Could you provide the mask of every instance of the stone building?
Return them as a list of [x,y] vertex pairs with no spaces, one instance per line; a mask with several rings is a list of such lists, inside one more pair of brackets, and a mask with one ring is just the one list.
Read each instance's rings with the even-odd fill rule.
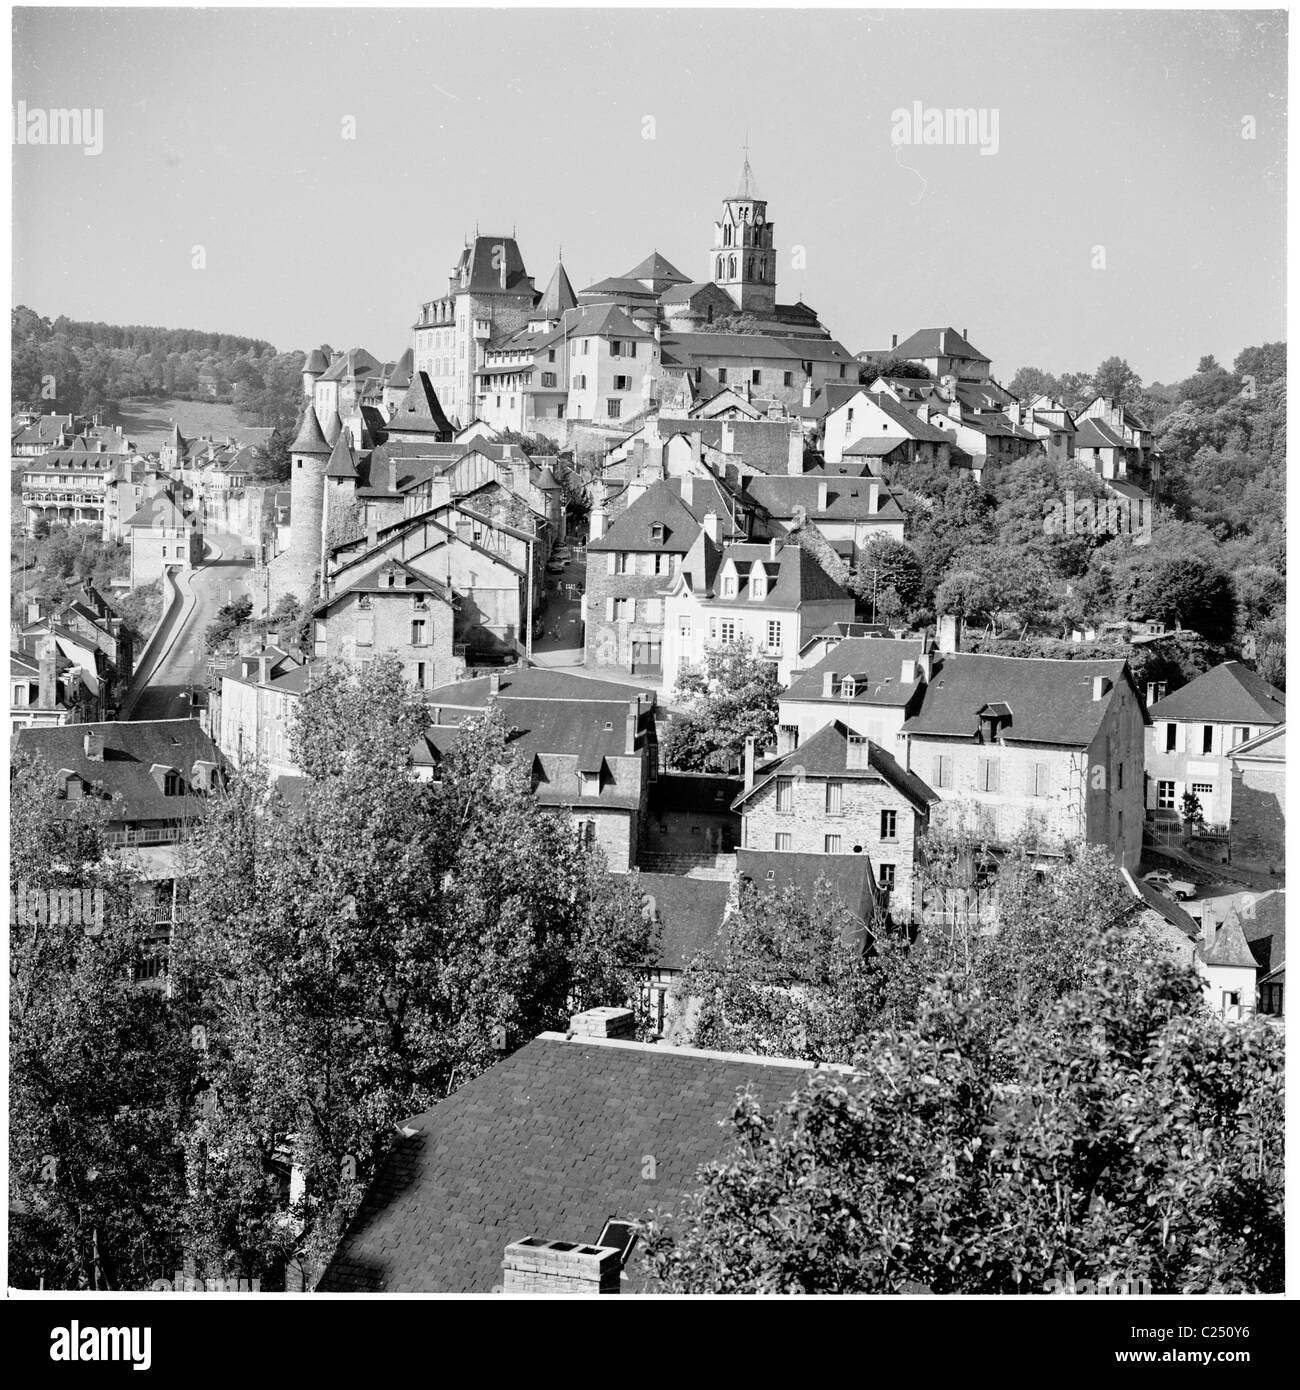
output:
[[936,795],[917,774],[902,767],[890,752],[838,720],[827,725],[794,750],[757,770],[747,767],[745,789],[733,805],[743,815],[742,848],[767,852],[864,856],[870,861],[877,889],[892,915],[902,921],[912,916],[913,868]]
[[1282,873],[1285,863],[1285,785],[1286,781],[1285,724],[1280,724],[1236,746],[1231,752],[1230,845],[1233,862]]

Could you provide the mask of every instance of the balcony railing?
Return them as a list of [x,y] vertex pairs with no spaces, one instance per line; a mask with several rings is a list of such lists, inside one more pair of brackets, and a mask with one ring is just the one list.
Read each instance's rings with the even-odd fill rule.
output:
[[180,826],[167,826],[163,827],[134,828],[107,832],[104,838],[107,844],[132,846],[139,845],[176,843],[182,838],[182,831]]

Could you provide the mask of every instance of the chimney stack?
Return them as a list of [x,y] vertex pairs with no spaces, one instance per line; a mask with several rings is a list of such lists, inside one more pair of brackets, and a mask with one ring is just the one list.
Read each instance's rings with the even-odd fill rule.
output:
[[897,333],[892,334],[891,349],[896,349],[898,344],[898,337]]
[[84,755],[87,760],[102,762],[104,758],[104,737],[101,732],[91,731],[85,734],[83,742]]
[[916,680],[917,672],[917,663],[915,659],[905,657],[901,662],[901,669],[900,680],[902,685],[910,685]]
[[778,541],[776,537],[771,537],[769,543],[769,560],[774,561],[777,559],[778,551]]
[[803,385],[801,400],[802,404],[805,408],[811,407],[813,396],[813,383],[810,375],[805,378]]
[[879,478],[871,477],[868,483],[868,512],[872,515],[876,514],[879,509],[880,502],[879,495]]
[[271,662],[270,655],[264,649],[258,656],[258,685],[269,685],[271,676],[270,670]]
[[680,479],[681,493],[681,500],[688,510],[692,509],[694,502],[694,476],[688,473]]
[[941,656],[956,653],[960,650],[960,642],[959,621],[956,615],[942,614],[938,616],[937,631],[938,650]]
[[492,697],[498,696],[500,692],[500,674],[494,671],[489,674],[489,695]]
[[827,511],[829,503],[829,486],[827,480],[820,480],[818,484],[817,499],[817,508],[818,512],[823,514]]
[[1093,691],[1092,697],[1094,702],[1101,701],[1111,688],[1111,680],[1107,677],[1098,675],[1093,677],[1092,687]]
[[823,673],[822,686],[822,698],[832,698],[834,693],[835,671],[828,670]]
[[752,735],[745,738],[744,753],[744,791],[748,792],[753,788],[756,776],[757,754],[757,737]]
[[585,1296],[618,1295],[620,1290],[623,1251],[615,1247],[602,1247],[563,1241],[550,1241],[534,1236],[507,1245],[502,1265],[502,1291],[507,1294],[541,1296]]
[[631,701],[626,720],[625,751],[627,755],[634,755],[636,751],[636,744],[639,725],[639,699]]
[[924,651],[917,661],[917,670],[918,674],[923,681],[928,683],[931,678],[932,670],[932,654],[928,651]]
[[54,709],[57,703],[57,674],[56,667],[57,645],[53,636],[42,638],[38,646],[38,660],[39,682],[38,707],[47,710]]
[[702,522],[703,528],[710,541],[718,544],[720,527],[718,514],[715,510],[711,509],[705,513]]
[[635,1036],[635,1017],[631,1009],[623,1007],[595,1007],[570,1016],[569,1032],[581,1037],[634,1040]]

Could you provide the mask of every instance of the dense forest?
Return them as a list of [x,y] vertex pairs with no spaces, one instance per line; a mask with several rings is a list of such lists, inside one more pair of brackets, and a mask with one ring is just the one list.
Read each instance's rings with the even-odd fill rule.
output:
[[45,411],[76,412],[103,411],[110,422],[121,400],[150,397],[217,400],[233,404],[244,424],[291,428],[300,406],[303,352],[281,353],[266,341],[234,335],[181,329],[80,322],[62,316],[51,320],[22,305],[11,313],[11,398],[15,405],[30,404]]

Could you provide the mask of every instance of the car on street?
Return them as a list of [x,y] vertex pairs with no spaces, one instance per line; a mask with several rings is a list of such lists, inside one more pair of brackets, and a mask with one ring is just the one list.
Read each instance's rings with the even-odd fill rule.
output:
[[545,568],[547,573],[552,575],[563,574],[566,566],[563,561],[552,558],[547,563]]
[[1181,901],[1193,897],[1196,891],[1196,885],[1192,882],[1175,878],[1168,870],[1153,870],[1144,875],[1144,881],[1168,896],[1172,896]]

